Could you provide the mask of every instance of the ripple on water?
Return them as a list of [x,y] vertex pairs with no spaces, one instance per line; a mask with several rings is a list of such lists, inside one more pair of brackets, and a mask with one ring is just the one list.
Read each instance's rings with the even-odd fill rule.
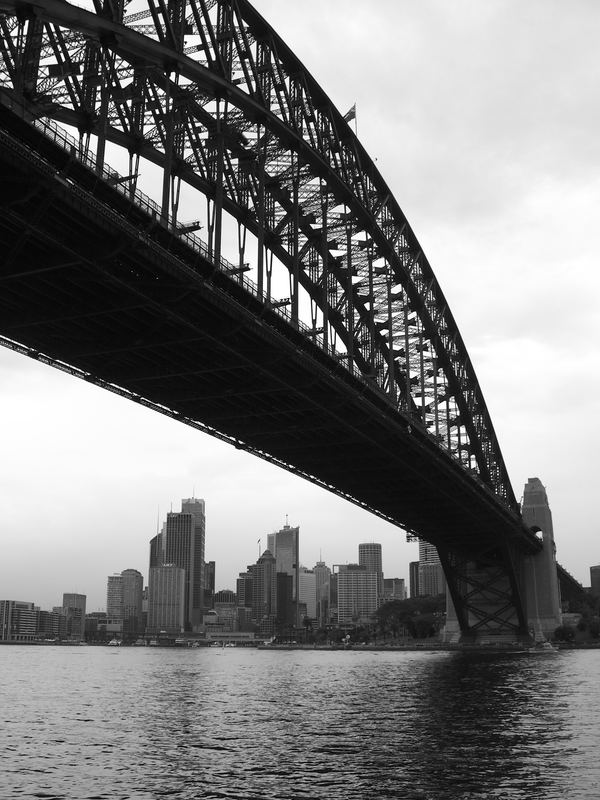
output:
[[600,771],[595,759],[600,743],[600,730],[595,711],[599,698],[596,677],[600,652],[568,652],[551,659],[485,658],[446,653],[275,651],[232,649],[220,654],[206,650],[121,649],[117,657],[101,648],[43,648],[0,647],[0,667],[2,671],[0,745],[5,756],[0,767],[0,797],[111,800],[242,798],[246,800],[317,798],[353,800],[378,797],[429,800],[558,800],[600,796]]

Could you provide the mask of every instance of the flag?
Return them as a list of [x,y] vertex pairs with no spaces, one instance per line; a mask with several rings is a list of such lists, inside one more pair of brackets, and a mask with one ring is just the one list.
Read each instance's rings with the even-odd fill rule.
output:
[[356,102],[348,111],[343,117],[346,122],[350,122],[356,118]]

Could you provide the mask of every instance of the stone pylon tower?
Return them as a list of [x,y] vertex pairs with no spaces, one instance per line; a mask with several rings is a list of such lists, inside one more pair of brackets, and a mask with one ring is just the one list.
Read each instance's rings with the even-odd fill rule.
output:
[[523,520],[533,531],[541,535],[543,547],[540,552],[525,559],[523,581],[529,627],[537,640],[550,637],[562,623],[561,604],[555,554],[556,550],[555,546],[551,511],[548,502],[546,491],[539,478],[529,478],[524,488],[523,500],[521,509]]

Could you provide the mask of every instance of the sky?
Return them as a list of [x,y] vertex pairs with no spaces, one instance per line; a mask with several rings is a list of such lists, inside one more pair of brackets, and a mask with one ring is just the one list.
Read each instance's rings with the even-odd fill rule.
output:
[[[585,585],[589,585],[589,565],[600,563],[597,517],[600,373],[600,224],[600,57],[597,46],[600,6],[595,0],[487,0],[375,0],[305,0],[301,3],[256,0],[255,4],[344,113],[356,102],[358,135],[399,202],[432,265],[464,339],[489,409],[517,497],[529,477],[538,476],[546,487],[553,516],[558,561]],[[148,573],[148,543],[168,510],[179,511],[181,498],[195,496],[206,500],[206,558],[216,561],[216,588],[234,588],[237,573],[255,560],[268,535],[286,522],[300,526],[301,561],[310,568],[320,557],[329,564],[356,561],[359,542],[381,541],[385,575],[408,579],[408,563],[419,556],[401,530],[296,477],[174,421],[0,347],[0,541],[0,598],[32,601],[46,609],[60,604],[63,592],[87,593],[89,611],[105,608],[106,576],[130,567]]]

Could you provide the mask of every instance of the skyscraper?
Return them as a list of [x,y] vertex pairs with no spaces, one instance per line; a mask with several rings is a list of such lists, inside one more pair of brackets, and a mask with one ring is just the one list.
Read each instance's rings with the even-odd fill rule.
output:
[[123,631],[125,635],[133,635],[143,633],[143,576],[138,570],[132,569],[126,569],[121,573],[122,583],[122,609]]
[[182,512],[169,512],[160,533],[150,541],[150,568],[166,565],[174,565],[184,570],[185,599],[184,604],[185,629],[191,631],[201,627],[204,601],[205,564],[204,559],[205,537],[205,505],[204,500],[193,498],[182,500]]
[[591,594],[597,597],[600,597],[600,565],[590,567]]
[[306,617],[312,620],[316,620],[317,616],[317,605],[316,576],[314,571],[301,567],[299,571],[299,602],[305,605],[306,609]]
[[377,577],[376,572],[367,572],[366,567],[356,564],[339,565],[337,576],[337,613],[339,625],[354,625],[372,621],[378,606]]
[[122,619],[123,601],[123,581],[121,573],[108,576],[107,581],[106,610],[107,618],[114,619]]
[[329,590],[330,586],[331,571],[324,561],[318,561],[313,568],[316,580],[317,612],[317,618],[320,626],[326,624],[329,607],[330,594]]
[[150,568],[149,582],[148,633],[155,635],[164,632],[170,635],[177,635],[184,631],[185,627],[186,593],[186,570],[175,565],[163,565]]
[[[268,535],[267,539],[268,543],[268,549],[275,558],[277,573],[285,573],[292,576],[292,600],[297,606],[298,602],[299,568],[299,527],[291,527],[287,522],[282,529]],[[296,611],[296,626],[299,622]]]
[[86,595],[74,593],[64,593],[62,604],[63,612],[67,619],[67,636],[74,640],[80,641],[84,639],[85,627]]
[[380,543],[364,543],[358,545],[359,565],[364,566],[367,572],[375,573],[377,576],[377,589],[379,599],[383,594],[383,581],[382,558],[382,548]]
[[419,539],[418,596],[435,596],[445,593],[446,589],[446,583],[436,546]]
[[252,603],[253,617],[259,625],[263,618],[275,617],[276,613],[276,560],[267,548],[261,555],[255,565],[251,566],[252,576]]

